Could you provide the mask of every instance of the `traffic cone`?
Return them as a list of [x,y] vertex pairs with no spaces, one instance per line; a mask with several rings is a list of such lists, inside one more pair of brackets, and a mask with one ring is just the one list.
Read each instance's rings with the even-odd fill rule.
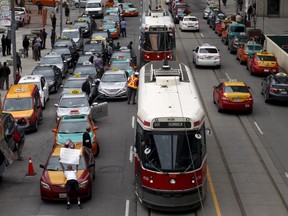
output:
[[31,157],[29,157],[28,170],[27,174],[25,175],[29,176],[33,176],[37,174],[35,173],[34,170]]

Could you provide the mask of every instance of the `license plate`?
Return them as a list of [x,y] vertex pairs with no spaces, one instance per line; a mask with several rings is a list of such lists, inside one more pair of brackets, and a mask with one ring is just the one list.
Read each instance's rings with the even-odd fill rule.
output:
[[232,101],[236,102],[240,102],[242,100],[240,98],[236,98]]
[[67,198],[67,193],[59,193],[59,198]]
[[211,56],[207,56],[207,59],[212,59],[214,57]]
[[250,106],[249,104],[245,104],[246,109],[247,107],[251,107]]
[[288,93],[286,92],[288,91],[281,91],[280,94],[284,94],[283,95]]
[[264,72],[269,72],[269,69],[264,69]]

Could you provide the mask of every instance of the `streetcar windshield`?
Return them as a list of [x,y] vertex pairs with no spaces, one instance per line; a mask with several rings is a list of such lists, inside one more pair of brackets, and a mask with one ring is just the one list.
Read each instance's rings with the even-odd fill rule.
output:
[[174,33],[170,32],[147,32],[146,34],[145,32],[143,43],[143,49],[149,51],[162,51],[173,50],[175,42],[175,37]]
[[201,139],[197,139],[195,136],[196,132],[189,132],[161,133],[151,133],[147,132],[144,137],[145,143],[143,158],[144,163],[143,164],[145,168],[160,171],[176,171],[180,172],[194,170],[201,166]]

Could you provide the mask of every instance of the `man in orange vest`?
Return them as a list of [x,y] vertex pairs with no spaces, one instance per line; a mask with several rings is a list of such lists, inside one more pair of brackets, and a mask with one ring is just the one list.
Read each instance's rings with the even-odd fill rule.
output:
[[134,72],[134,74],[129,78],[128,83],[128,100],[127,104],[130,104],[131,97],[133,97],[133,104],[136,104],[136,95],[138,87],[138,78],[139,72]]

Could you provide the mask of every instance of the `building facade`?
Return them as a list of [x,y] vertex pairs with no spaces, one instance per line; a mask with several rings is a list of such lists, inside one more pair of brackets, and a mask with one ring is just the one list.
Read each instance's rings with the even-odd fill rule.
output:
[[288,17],[288,0],[254,0],[256,4],[256,12],[257,16],[261,16],[276,17]]

